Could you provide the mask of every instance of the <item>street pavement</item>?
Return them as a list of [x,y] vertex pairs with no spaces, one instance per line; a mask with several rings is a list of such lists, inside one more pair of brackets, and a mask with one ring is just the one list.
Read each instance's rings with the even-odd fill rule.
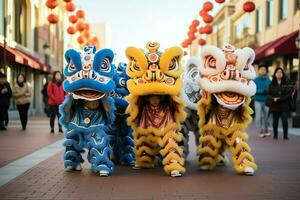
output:
[[[62,140],[62,134],[49,135],[48,120],[44,118],[30,121],[27,131],[22,133],[16,124],[6,132],[0,132],[0,148],[1,152],[0,161],[0,179],[2,179],[1,171],[16,161],[21,165],[24,158],[27,167],[32,164],[30,168],[0,187],[0,199],[81,199],[125,199],[129,200],[140,199],[212,199],[245,199],[262,200],[267,199],[300,200],[300,137],[296,135],[291,135],[288,141],[283,140],[281,133],[278,140],[274,140],[270,137],[266,138],[259,138],[256,127],[252,124],[247,130],[250,136],[249,141],[254,156],[258,165],[258,170],[255,175],[249,177],[236,174],[230,165],[217,168],[213,171],[205,172],[199,170],[195,162],[195,155],[196,149],[192,135],[190,139],[190,154],[186,163],[187,172],[182,178],[172,178],[165,175],[162,168],[136,170],[123,166],[117,166],[113,175],[106,178],[100,177],[90,171],[90,164],[86,161],[81,172],[65,172],[62,159],[63,153],[62,147],[56,147]],[[29,163],[27,158],[43,151],[44,160]],[[9,173],[15,173],[11,169]],[[52,150],[56,149],[57,153]]]

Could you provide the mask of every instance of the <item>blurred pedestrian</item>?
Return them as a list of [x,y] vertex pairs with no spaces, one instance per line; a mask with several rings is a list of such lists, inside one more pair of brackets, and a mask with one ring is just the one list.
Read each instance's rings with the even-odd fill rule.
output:
[[283,134],[284,139],[287,140],[288,138],[288,120],[289,104],[289,100],[291,97],[291,87],[287,78],[285,75],[284,70],[279,67],[275,69],[275,70],[272,81],[268,89],[268,94],[270,109],[271,114],[272,112],[273,118],[273,129],[274,139],[278,139],[278,127],[279,117],[282,120]]
[[44,107],[44,111],[48,118],[49,116],[50,118],[49,107],[49,103],[48,105],[49,98],[47,93],[47,89],[48,85],[49,82],[47,81],[44,85],[42,91],[41,91],[43,98]]
[[9,83],[8,83],[6,75],[4,73],[0,72],[0,131],[2,130],[6,130],[6,128],[8,124],[8,111],[10,103],[10,99],[12,95],[12,91]]
[[255,119],[256,125],[259,129],[260,130],[259,135],[260,137],[264,137],[269,136],[271,135],[268,130],[268,115],[269,109],[266,105],[267,95],[267,91],[271,81],[268,75],[268,71],[267,66],[261,64],[258,68],[258,75],[254,80],[256,87],[257,88],[256,93],[253,98],[255,102]]
[[17,77],[16,83],[13,90],[13,93],[16,99],[16,103],[20,118],[22,126],[22,130],[26,130],[27,123],[28,119],[28,111],[30,106],[31,96],[31,89],[29,85],[26,80],[26,78],[24,74],[19,74]]
[[[59,116],[60,118],[59,109],[58,111],[59,106],[64,100],[66,94],[63,89],[62,82],[63,80],[62,75],[59,71],[55,71],[53,75],[53,77],[52,81],[49,82],[47,88],[47,93],[49,98],[48,102],[49,106],[50,119],[50,123],[51,133],[54,133],[54,124],[56,116],[57,116],[59,120]],[[61,134],[62,132],[62,128],[59,122],[58,121],[59,131]]]

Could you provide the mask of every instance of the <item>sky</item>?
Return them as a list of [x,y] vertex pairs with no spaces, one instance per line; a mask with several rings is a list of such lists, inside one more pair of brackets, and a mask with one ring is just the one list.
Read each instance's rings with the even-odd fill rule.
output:
[[162,50],[172,46],[181,45],[182,41],[187,38],[188,27],[193,19],[200,19],[198,14],[202,7],[204,0],[74,0],[77,6],[86,11],[86,18],[89,23],[104,23],[110,28],[110,40],[109,44],[111,44],[105,48],[111,48],[117,55],[117,62],[126,62],[125,49],[129,46],[134,46],[144,49],[147,42],[150,41],[155,41],[159,42]]

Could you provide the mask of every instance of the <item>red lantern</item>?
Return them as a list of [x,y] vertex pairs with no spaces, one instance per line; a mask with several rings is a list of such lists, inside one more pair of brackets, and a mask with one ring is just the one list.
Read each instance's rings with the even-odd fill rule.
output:
[[206,1],[203,5],[203,10],[208,11],[212,10],[213,8],[213,4],[212,3],[207,1],[207,3]]
[[199,24],[199,20],[196,20],[196,19],[192,21],[192,25],[193,27],[197,27]]
[[67,28],[67,32],[71,35],[75,34],[76,33],[76,29],[72,26],[71,26]]
[[211,15],[207,14],[202,17],[202,18],[205,23],[211,23],[213,21],[213,17]]
[[216,2],[220,4],[225,2],[225,0],[215,0]]
[[49,14],[47,18],[49,23],[54,24],[56,24],[59,20],[58,15],[52,13],[50,14]]
[[199,15],[200,16],[202,17],[208,14],[207,11],[204,10],[200,10]]
[[249,13],[255,10],[255,4],[254,3],[250,1],[246,1],[243,5],[243,9],[245,12],[249,12]]
[[84,38],[81,36],[80,35],[77,39],[77,42],[80,44],[84,43]]
[[206,43],[207,42],[203,39],[199,39],[198,42],[198,43],[200,46],[204,46]]
[[76,26],[76,29],[81,32],[85,29],[85,23],[81,22],[78,22]]
[[197,32],[197,28],[193,27],[190,28],[188,33],[196,34],[195,33]]
[[56,8],[58,4],[57,0],[47,0],[46,2],[46,6],[50,9],[52,9]]
[[186,41],[187,44],[190,45],[192,45],[190,44],[194,41],[190,38],[189,37]]
[[89,30],[90,29],[90,25],[87,23],[85,23],[85,30]]
[[75,4],[72,2],[70,2],[66,4],[66,10],[70,12],[73,12],[76,8]]
[[76,23],[78,19],[77,18],[75,15],[71,15],[70,17],[69,15],[69,21],[74,24],[75,23]]
[[188,54],[187,51],[184,51],[183,54],[185,56]]
[[88,39],[89,37],[90,39],[90,35],[89,31],[84,31],[83,34],[84,37]]
[[213,26],[207,25],[203,28],[204,33],[209,34],[211,34],[213,30],[212,27]]
[[73,0],[64,0],[65,3],[68,3],[72,1]]
[[86,13],[82,10],[78,10],[76,13],[76,16],[79,18],[84,18],[85,14]]

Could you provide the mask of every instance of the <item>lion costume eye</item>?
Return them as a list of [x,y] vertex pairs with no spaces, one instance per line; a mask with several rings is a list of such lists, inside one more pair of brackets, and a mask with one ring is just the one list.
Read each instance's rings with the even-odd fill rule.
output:
[[70,63],[68,67],[68,71],[71,72],[72,72],[76,70],[75,66],[73,62],[70,62]]
[[101,70],[105,72],[110,72],[111,70],[111,68],[110,63],[108,58],[104,58],[101,64]]
[[169,70],[172,71],[177,71],[179,67],[178,64],[177,60],[178,59],[174,58],[170,61],[169,66]]
[[205,59],[204,66],[206,68],[210,68],[215,69],[216,67],[216,60],[212,55],[208,55],[208,57],[207,55]]
[[119,81],[120,86],[124,87],[126,84],[126,82],[124,78],[120,78]]

